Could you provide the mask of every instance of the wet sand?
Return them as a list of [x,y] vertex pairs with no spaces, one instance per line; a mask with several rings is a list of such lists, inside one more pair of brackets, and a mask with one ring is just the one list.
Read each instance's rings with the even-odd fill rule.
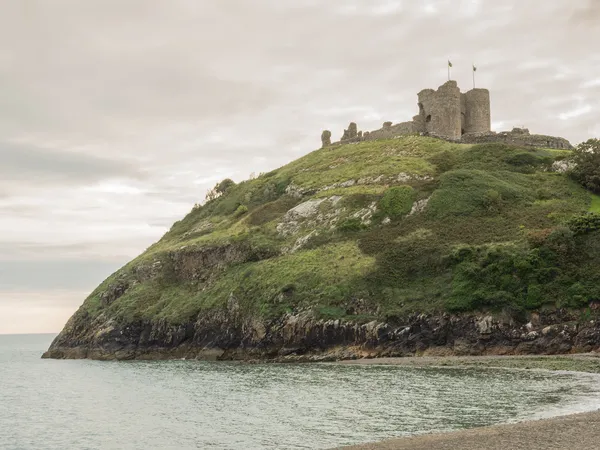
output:
[[583,450],[600,449],[600,412],[590,412],[540,420],[522,422],[515,424],[501,425],[463,430],[455,432],[433,434],[387,440],[377,443],[359,445],[343,448],[347,450],[402,450],[406,449],[417,450],[481,450],[537,450],[558,449]]
[[[377,443],[363,444],[343,448],[347,450],[401,450],[405,449],[418,450],[432,449],[437,450],[526,450],[566,449],[573,450],[583,450],[600,449],[600,410],[592,412],[568,415],[559,417],[457,431],[391,439]],[[398,365],[416,367],[486,367],[520,369],[535,369],[562,370],[600,373],[600,358],[597,353],[585,354],[550,356],[516,356],[446,357],[420,357],[365,359],[339,362],[342,364],[373,364]]]

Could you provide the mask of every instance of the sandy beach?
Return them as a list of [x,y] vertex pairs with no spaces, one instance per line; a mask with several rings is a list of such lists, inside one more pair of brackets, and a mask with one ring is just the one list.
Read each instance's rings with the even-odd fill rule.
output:
[[533,421],[529,421],[512,424],[470,429],[455,432],[434,434],[388,440],[376,443],[344,447],[344,449],[365,450],[426,450],[430,449],[443,450],[539,450],[557,449],[582,450],[600,449],[600,412],[591,412]]
[[[397,438],[380,442],[343,447],[348,450],[392,450],[401,450],[405,449],[420,450],[432,449],[439,450],[473,450],[477,449],[496,450],[537,450],[558,449],[581,450],[600,449],[600,409],[599,411],[568,415],[547,419],[535,420],[443,433]],[[597,354],[579,354],[575,355],[547,356],[425,357],[367,359],[339,362],[343,364],[372,364],[399,365],[417,367],[486,367],[520,369],[534,369],[563,370],[600,373],[600,359]]]

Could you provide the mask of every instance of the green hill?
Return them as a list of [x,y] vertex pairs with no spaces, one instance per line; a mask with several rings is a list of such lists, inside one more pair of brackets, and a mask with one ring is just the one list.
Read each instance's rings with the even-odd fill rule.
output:
[[[425,137],[410,136],[389,140],[354,143],[318,150],[276,170],[239,184],[222,182],[211,201],[196,207],[148,250],[107,279],[85,301],[46,354],[52,357],[120,357],[142,357],[144,348],[155,348],[167,355],[189,354],[191,348],[216,348],[245,353],[260,347],[290,347],[285,327],[300,335],[305,332],[290,326],[290,317],[310,324],[337,321],[348,326],[403,323],[412,314],[461,316],[473,311],[527,318],[531,311],[583,308],[600,296],[600,245],[597,222],[598,199],[563,174],[552,171],[553,163],[570,155],[566,150],[519,148],[497,144],[463,145]],[[305,336],[291,347],[305,351],[320,340],[311,334],[310,346]],[[357,341],[356,331],[348,341],[338,337],[317,347]]]

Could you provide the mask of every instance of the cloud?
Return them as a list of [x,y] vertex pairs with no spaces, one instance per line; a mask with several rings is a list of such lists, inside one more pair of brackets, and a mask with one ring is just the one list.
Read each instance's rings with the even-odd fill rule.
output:
[[[23,2],[0,0],[0,78],[3,88],[0,106],[0,251],[4,261],[18,261],[19,272],[10,271],[13,287],[41,289],[51,260],[66,273],[78,273],[75,261],[83,261],[84,280],[101,279],[110,266],[138,255],[203,198],[206,191],[225,176],[241,182],[252,172],[267,172],[319,147],[321,130],[328,129],[338,138],[351,120],[362,130],[378,129],[384,121],[403,122],[417,113],[416,93],[423,88],[440,86],[446,79],[446,61],[449,56],[454,64],[452,75],[463,89],[471,88],[471,63],[477,63],[477,85],[491,90],[492,120],[497,131],[517,125],[526,126],[534,133],[561,135],[576,143],[598,133],[600,53],[595,44],[600,38],[599,1],[433,0],[418,2],[403,0],[349,0],[344,2],[256,0],[219,2],[118,0],[67,0]],[[69,289],[69,277],[58,274],[56,288]],[[72,276],[72,290],[79,284]]]
[[89,182],[104,178],[124,176],[137,178],[142,175],[139,170],[129,163],[100,157],[94,154],[82,153],[46,148],[35,147],[28,145],[0,141],[0,153],[2,160],[0,167],[0,176],[4,179],[22,179],[33,180],[37,183],[46,182],[55,182],[65,184]]
[[120,265],[126,263],[125,259],[109,261],[100,260],[64,259],[31,259],[27,260],[19,259],[10,261],[0,260],[0,291],[38,290],[39,292],[65,289],[87,290],[91,292],[96,286],[117,269]]

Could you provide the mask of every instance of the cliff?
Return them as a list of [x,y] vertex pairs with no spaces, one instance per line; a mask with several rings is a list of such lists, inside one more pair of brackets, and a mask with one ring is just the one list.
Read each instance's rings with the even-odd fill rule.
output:
[[109,277],[85,300],[43,357],[112,359],[177,358],[241,359],[256,358],[301,359],[330,359],[388,355],[518,353],[554,353],[591,350],[600,346],[600,329],[596,324],[596,299],[600,299],[600,218],[590,213],[593,196],[561,173],[553,172],[570,153],[566,150],[508,146],[500,143],[460,144],[426,137],[406,136],[395,139],[358,142],[317,150],[281,168],[238,184],[222,184],[219,196],[194,209],[145,252]]

